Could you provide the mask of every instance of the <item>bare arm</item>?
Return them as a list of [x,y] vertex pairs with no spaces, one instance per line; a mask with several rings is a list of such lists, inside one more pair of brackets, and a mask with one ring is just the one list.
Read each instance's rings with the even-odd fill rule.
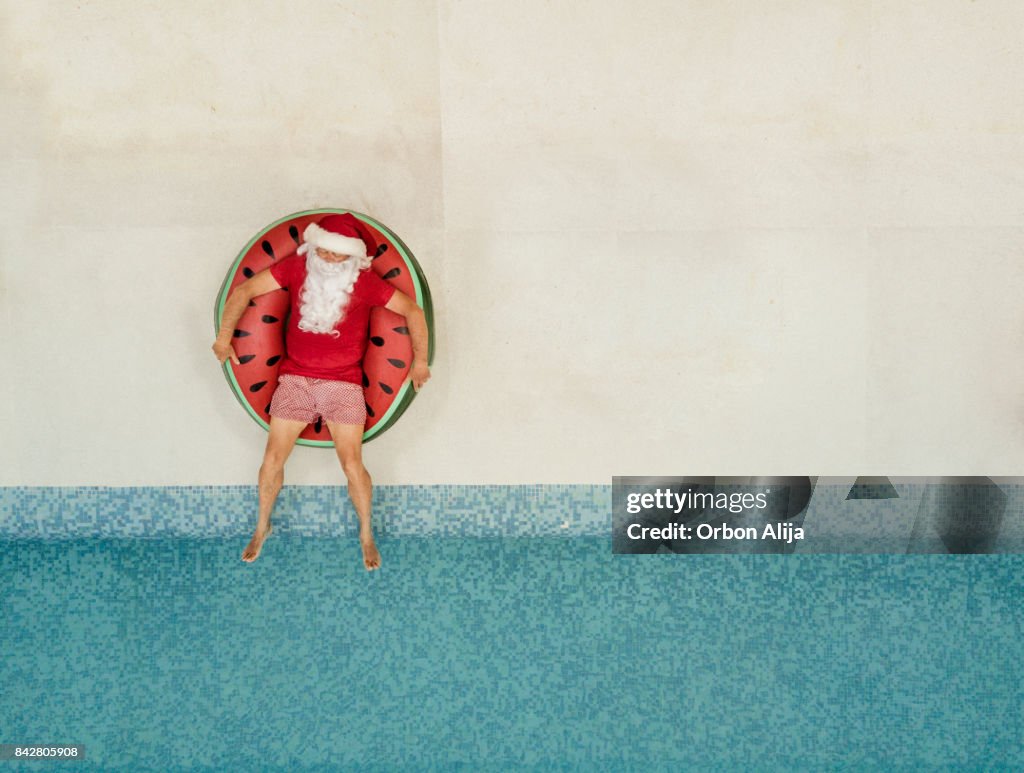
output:
[[222,364],[229,356],[235,364],[239,362],[231,344],[232,336],[237,324],[252,298],[280,288],[281,287],[268,269],[258,273],[239,285],[231,291],[224,307],[220,329],[212,349]]
[[416,391],[431,377],[427,363],[428,355],[428,332],[424,312],[415,302],[412,298],[397,289],[385,308],[402,315],[406,318],[410,335],[414,358],[409,373]]

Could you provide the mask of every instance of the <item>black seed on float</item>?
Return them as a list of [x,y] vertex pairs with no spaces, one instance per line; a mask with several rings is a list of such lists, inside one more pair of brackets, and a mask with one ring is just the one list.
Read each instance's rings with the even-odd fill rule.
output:
[[267,366],[271,366],[277,363],[280,359],[282,355],[275,355],[267,359],[266,364]]
[[403,335],[409,335],[409,331],[407,327],[403,326],[393,328],[393,331]]
[[393,279],[401,274],[400,268],[396,267],[385,273],[382,278],[386,280]]
[[371,418],[375,416],[375,414],[373,410],[368,403],[366,403],[366,407],[367,413]]
[[250,300],[248,306],[253,307],[257,306],[254,300]]
[[372,336],[370,339],[371,343],[379,347],[384,346],[384,338],[379,336]]
[[239,329],[235,329],[233,336],[237,338],[248,337],[251,333],[247,331]]
[[297,228],[295,225],[291,225],[288,230],[289,234],[293,239],[298,246],[299,242],[299,233]]
[[383,382],[378,382],[381,389],[384,393],[390,395],[394,393],[393,388]]
[[267,383],[267,381],[260,381],[262,382],[257,382],[253,384],[249,388],[250,392],[254,393],[260,391]]
[[381,255],[388,250],[388,245],[383,243],[378,246],[372,260],[375,260]]
[[369,386],[369,382],[368,378],[365,373],[363,373],[362,378],[362,384],[364,388],[368,388]]
[[270,404],[267,404],[264,409],[264,412],[268,414],[269,416]]
[[397,368],[403,368],[406,366],[405,362],[399,359],[392,358],[388,358],[388,362],[392,365]]
[[319,433],[322,428],[322,417],[318,417],[314,425],[315,432]]
[[248,354],[244,355],[240,355],[238,358],[240,364],[246,364],[252,360],[257,356],[254,354]]
[[273,259],[276,259],[272,246],[268,240],[264,240],[261,245],[263,250],[268,255]]
[[243,274],[246,278],[250,278],[255,275],[254,274],[255,272],[251,269],[252,268],[246,267],[244,268],[243,269]]
[[275,323],[279,321],[278,318],[271,315],[263,315],[261,318],[264,323]]

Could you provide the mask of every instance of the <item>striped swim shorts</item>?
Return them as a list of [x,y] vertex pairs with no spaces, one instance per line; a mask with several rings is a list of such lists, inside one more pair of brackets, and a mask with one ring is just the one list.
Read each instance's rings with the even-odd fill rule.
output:
[[367,413],[363,390],[360,385],[344,381],[313,378],[294,374],[281,374],[279,378],[277,387],[272,399],[269,414],[279,418],[314,423],[320,415],[327,422],[354,425],[365,425]]

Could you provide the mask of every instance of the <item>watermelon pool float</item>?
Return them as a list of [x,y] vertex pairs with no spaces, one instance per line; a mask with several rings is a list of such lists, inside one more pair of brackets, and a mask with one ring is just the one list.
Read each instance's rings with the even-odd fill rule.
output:
[[[330,213],[350,213],[368,227],[378,245],[370,270],[414,299],[424,311],[428,329],[428,364],[432,363],[434,354],[434,336],[431,298],[428,285],[420,267],[408,247],[389,229],[366,215],[343,209],[317,209],[292,214],[263,229],[242,250],[228,271],[215,303],[215,331],[219,331],[225,304],[230,291],[250,277],[296,252],[306,225]],[[253,298],[237,325],[232,343],[240,364],[225,359],[224,373],[233,393],[252,418],[265,429],[269,431],[269,406],[277,385],[278,369],[285,353],[284,333],[289,311],[289,296],[286,288]],[[412,362],[412,346],[405,318],[382,307],[372,309],[369,326],[369,341],[363,363],[363,386],[367,409],[364,442],[378,436],[394,424],[414,399],[415,389],[406,379]],[[297,444],[320,447],[334,447],[327,426],[319,420],[303,429]]]

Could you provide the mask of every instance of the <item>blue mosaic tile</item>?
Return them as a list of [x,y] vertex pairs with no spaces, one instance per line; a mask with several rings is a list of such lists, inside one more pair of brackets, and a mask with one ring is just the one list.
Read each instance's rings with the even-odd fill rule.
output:
[[[258,498],[256,486],[175,486],[163,487],[0,487],[0,538],[73,539],[83,537],[143,537],[186,536],[209,537],[240,534],[252,529],[256,519]],[[609,534],[610,524],[610,486],[594,485],[514,486],[419,485],[415,486],[374,486],[373,519],[376,533],[400,536],[573,536]],[[344,486],[284,486],[277,500],[273,516],[276,533],[292,533],[304,536],[356,535],[358,521]]]
[[[892,481],[899,497],[848,500],[850,485],[816,485],[808,507],[793,521],[804,529],[805,539],[791,546],[794,553],[1013,552],[1024,550],[1024,485],[957,486],[901,483]],[[256,486],[174,486],[162,487],[0,487],[0,538],[73,539],[83,537],[122,537],[153,538],[169,536],[211,537],[244,534],[255,525],[258,501]],[[373,520],[376,534],[396,536],[492,537],[603,536],[611,535],[612,486],[596,484],[525,485],[411,485],[374,487]],[[279,495],[273,515],[276,533],[316,537],[356,535],[357,519],[344,486],[285,486]]]

